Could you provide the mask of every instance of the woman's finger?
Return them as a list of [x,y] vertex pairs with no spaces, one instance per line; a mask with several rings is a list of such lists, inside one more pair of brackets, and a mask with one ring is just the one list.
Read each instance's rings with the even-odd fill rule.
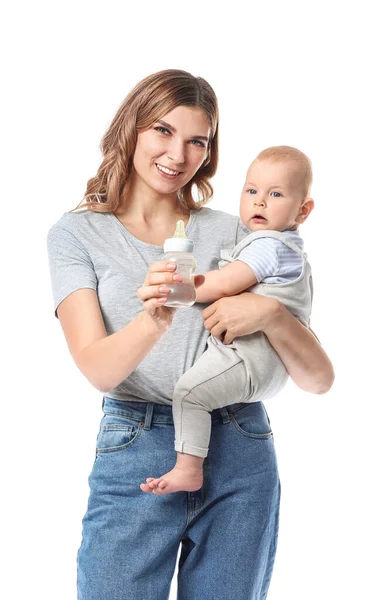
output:
[[159,262],[154,262],[149,265],[148,272],[157,272],[170,271],[174,271],[176,268],[177,263],[173,261],[157,261]]
[[214,304],[212,304],[203,311],[202,312],[202,316],[204,321],[204,325],[205,329],[210,330],[220,321],[219,310],[218,312]]
[[222,341],[224,337],[227,332],[224,328],[224,326],[219,323],[210,329],[210,331],[211,335],[217,338]]
[[158,285],[154,286],[145,286],[138,288],[137,293],[137,297],[144,302],[152,298],[162,297],[166,297],[170,291],[170,287],[163,285]]
[[216,311],[217,307],[217,302],[214,302],[203,310],[202,312],[202,316],[204,320],[206,320],[212,316]]
[[151,282],[155,275],[163,276],[164,278],[172,276],[177,267],[177,263],[173,261],[160,261],[149,264],[148,270],[145,281],[148,283]]
[[143,286],[149,286],[165,284],[171,284],[183,281],[183,276],[179,274],[169,273],[165,272],[160,272],[148,273],[144,281]]
[[[202,312],[202,316],[204,320],[204,327],[215,337],[223,341],[225,336],[227,333],[227,329],[225,325],[224,320],[222,321],[219,310],[220,306],[217,301],[209,306]],[[231,340],[227,343],[231,343],[232,339],[226,338]]]
[[215,314],[205,320],[204,327],[215,337],[221,340],[223,340],[224,333],[226,332],[225,326],[219,321],[219,317]]
[[235,338],[235,336],[227,331],[223,334],[221,341],[222,341],[224,345],[228,345],[232,343]]
[[215,317],[217,316],[212,316],[204,321],[204,328],[209,331],[211,332],[214,327],[219,323],[219,318]]
[[164,305],[167,299],[167,298],[163,297],[165,298],[156,298],[150,299],[144,302],[143,306],[143,310],[153,317],[155,316],[157,308],[158,308]]

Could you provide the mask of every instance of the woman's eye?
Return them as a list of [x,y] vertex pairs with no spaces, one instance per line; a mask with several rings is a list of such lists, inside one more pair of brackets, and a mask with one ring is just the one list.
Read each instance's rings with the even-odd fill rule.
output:
[[158,126],[154,128],[156,129],[154,130],[161,132],[159,133],[168,134],[171,132],[169,130],[164,127],[160,126]]
[[276,197],[277,198],[281,196],[280,192],[272,192],[271,195],[272,193],[273,197]]
[[194,145],[196,145],[200,147],[204,148],[207,146],[204,143],[199,140],[191,140],[191,143]]
[[247,189],[247,193],[252,195],[257,193],[258,192],[254,189]]

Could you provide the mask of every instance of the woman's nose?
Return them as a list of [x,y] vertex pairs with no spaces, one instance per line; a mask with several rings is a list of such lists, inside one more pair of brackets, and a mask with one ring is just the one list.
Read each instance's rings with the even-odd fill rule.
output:
[[173,163],[177,164],[181,164],[185,162],[184,146],[182,143],[176,142],[172,144],[171,144],[168,149],[168,157]]

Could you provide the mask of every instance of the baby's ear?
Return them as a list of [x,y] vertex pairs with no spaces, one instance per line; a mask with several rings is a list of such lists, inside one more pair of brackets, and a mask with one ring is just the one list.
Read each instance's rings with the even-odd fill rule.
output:
[[297,218],[296,217],[296,222],[300,224],[304,222],[308,217],[311,211],[313,210],[314,206],[314,200],[311,198],[306,198],[301,206],[300,212]]

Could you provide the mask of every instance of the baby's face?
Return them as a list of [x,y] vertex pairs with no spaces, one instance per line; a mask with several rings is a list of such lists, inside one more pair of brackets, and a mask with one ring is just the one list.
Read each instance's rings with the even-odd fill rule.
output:
[[240,202],[240,217],[245,226],[252,231],[267,230],[273,230],[280,231],[297,229],[298,225],[305,220],[307,215],[303,215],[302,208],[305,198],[303,186],[303,175],[299,172],[297,162],[290,160],[274,162],[269,159],[256,159],[252,164],[247,172],[246,181],[242,191]]

